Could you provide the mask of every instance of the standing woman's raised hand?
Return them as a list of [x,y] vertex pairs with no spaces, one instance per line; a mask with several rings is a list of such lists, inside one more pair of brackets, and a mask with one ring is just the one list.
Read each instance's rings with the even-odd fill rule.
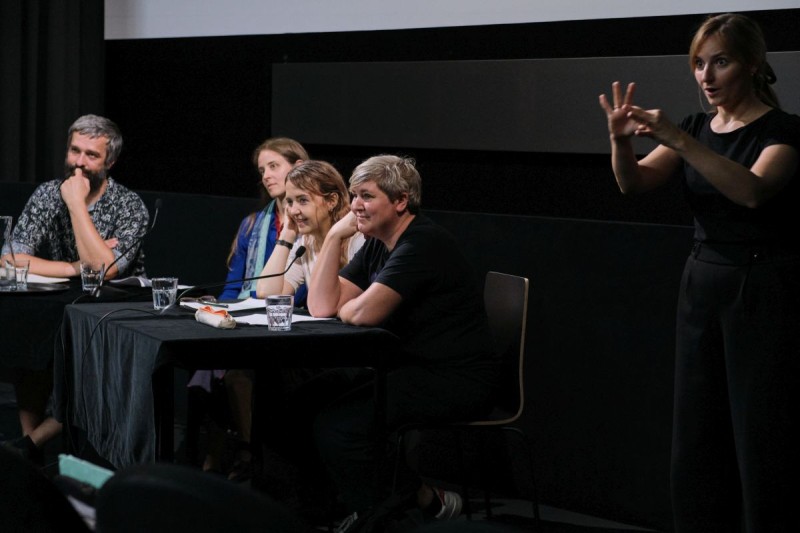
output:
[[605,94],[599,95],[599,102],[602,109],[606,112],[609,132],[612,139],[631,137],[637,128],[637,123],[629,117],[629,113],[632,107],[633,97],[635,90],[635,83],[632,82],[628,84],[625,94],[623,96],[620,82],[616,81],[612,83],[613,108],[609,103]]
[[674,149],[678,149],[684,133],[674,124],[669,120],[664,112],[658,109],[650,110],[646,110],[636,107],[631,107],[628,113],[628,117],[632,120],[636,122],[637,126],[634,133],[638,136],[651,138],[668,147]]

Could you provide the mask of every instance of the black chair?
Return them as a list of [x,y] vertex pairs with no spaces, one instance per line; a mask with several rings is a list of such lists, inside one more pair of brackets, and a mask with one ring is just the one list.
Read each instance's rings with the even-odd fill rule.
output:
[[191,531],[195,533],[226,531],[267,531],[279,533],[297,533],[308,531],[308,527],[288,509],[264,494],[214,475],[184,466],[165,463],[159,463],[129,468],[117,473],[107,481],[97,493],[96,504],[97,531],[120,533],[141,531],[171,533],[175,531]]
[[[530,441],[520,429],[510,425],[519,420],[524,408],[524,364],[529,282],[527,278],[495,272],[487,272],[484,288],[484,303],[496,348],[502,359],[502,374],[495,407],[490,415],[482,419],[457,423],[433,425],[427,424],[414,424],[406,425],[398,431],[397,448],[398,452],[395,467],[395,489],[397,484],[399,461],[403,460],[406,434],[410,431],[446,430],[455,432],[458,437],[459,459],[462,472],[466,471],[463,467],[463,447],[460,438],[463,433],[474,433],[484,443],[489,433],[508,432],[518,436],[526,451],[529,476],[532,486],[532,505],[534,524],[538,530],[540,519],[534,474],[534,457]],[[487,519],[492,519],[492,512],[488,476],[483,479]],[[471,518],[471,511],[469,503],[469,483],[465,478],[462,488],[465,498],[465,513]]]

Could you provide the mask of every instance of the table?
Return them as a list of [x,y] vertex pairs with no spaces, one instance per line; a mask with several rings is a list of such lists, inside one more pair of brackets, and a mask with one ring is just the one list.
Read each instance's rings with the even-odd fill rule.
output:
[[[67,283],[47,284],[51,287],[59,287],[59,290],[48,290],[40,292],[0,292],[0,357],[0,369],[20,369],[44,371],[49,368],[53,360],[54,348],[60,339],[60,329],[65,307],[71,303],[95,301],[82,291],[80,278],[73,278]],[[145,295],[140,291],[133,290],[125,292],[122,297],[129,299],[137,299],[150,298],[149,292]]]
[[81,296],[80,280],[76,283],[64,284],[65,290],[31,293],[0,292],[0,328],[2,343],[0,350],[0,367],[7,369],[21,368],[33,370],[46,370],[52,361],[54,343],[59,337],[58,333],[65,306]]
[[[99,303],[66,306],[63,321],[63,350],[55,360],[54,405],[57,419],[84,430],[89,442],[101,456],[118,468],[172,457],[172,371],[176,366],[191,369],[236,368],[254,368],[257,372],[283,367],[371,367],[376,369],[376,393],[381,394],[384,374],[398,339],[386,330],[346,325],[338,321],[295,322],[291,332],[271,332],[260,326],[238,326],[231,330],[218,329],[196,322],[192,312],[179,309],[160,315],[146,303]],[[384,413],[377,413],[379,421]]]

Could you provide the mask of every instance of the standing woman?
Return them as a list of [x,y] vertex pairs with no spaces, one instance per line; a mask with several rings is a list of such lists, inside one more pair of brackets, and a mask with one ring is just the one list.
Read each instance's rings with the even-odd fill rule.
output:
[[[293,260],[298,247],[302,245],[306,250],[303,256],[293,263],[285,275],[258,280],[257,291],[258,298],[264,298],[269,294],[295,294],[300,286],[308,283],[318,254],[330,228],[350,211],[350,196],[341,174],[329,163],[322,161],[307,161],[291,169],[286,178],[285,189],[285,211],[280,237],[261,275],[283,271]],[[366,240],[360,232],[342,242],[339,267],[345,266]]]
[[270,138],[257,147],[253,155],[253,161],[258,170],[263,187],[261,191],[261,208],[244,219],[241,224],[231,247],[227,262],[229,269],[227,278],[230,282],[224,288],[221,299],[234,299],[255,296],[255,281],[241,282],[232,281],[259,275],[271,254],[282,228],[283,199],[285,192],[285,177],[291,169],[305,160],[309,159],[307,152],[299,142],[288,138]]
[[[622,193],[649,191],[679,174],[694,215],[695,242],[682,277],[677,313],[676,370],[671,480],[675,524],[677,532],[800,532],[800,519],[791,496],[798,477],[800,386],[800,243],[795,232],[800,196],[798,165],[800,146],[800,118],[781,111],[771,86],[777,79],[767,60],[763,33],[754,21],[737,13],[709,17],[695,34],[688,57],[697,82],[713,110],[687,117],[676,127],[661,110],[645,110],[633,105],[634,83],[623,94],[619,82],[613,83],[613,107],[603,94],[599,102],[607,116],[614,174]],[[630,141],[633,135],[653,138],[661,144],[638,162]]]

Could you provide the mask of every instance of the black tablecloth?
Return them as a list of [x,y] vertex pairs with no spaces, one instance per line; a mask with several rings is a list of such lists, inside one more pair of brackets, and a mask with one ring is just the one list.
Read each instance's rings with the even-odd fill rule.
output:
[[291,332],[271,332],[264,326],[239,326],[231,330],[218,329],[196,322],[192,313],[181,310],[159,316],[149,304],[127,303],[68,305],[64,311],[63,343],[64,351],[55,358],[55,417],[85,431],[88,441],[100,455],[119,468],[156,459],[156,438],[152,379],[155,372],[165,365],[175,365],[191,369],[309,367],[377,366],[393,347],[395,338],[384,329],[349,326],[337,321],[295,323]]
[[[75,301],[83,302],[94,301],[81,291],[80,278],[73,278],[69,283],[57,284],[65,290],[51,290],[39,292],[0,292],[0,368],[8,369],[21,368],[33,370],[46,370],[53,360],[54,348],[60,337],[58,333],[61,325],[65,306]],[[141,300],[150,297],[148,288],[146,295],[140,290],[132,290],[123,297]]]
[[23,368],[35,370],[45,370],[52,362],[54,343],[57,339],[63,313],[64,307],[82,294],[79,281],[77,285],[73,284],[64,284],[66,290],[35,293],[12,293],[0,292],[0,331],[2,331],[0,346],[0,366],[7,368]]

